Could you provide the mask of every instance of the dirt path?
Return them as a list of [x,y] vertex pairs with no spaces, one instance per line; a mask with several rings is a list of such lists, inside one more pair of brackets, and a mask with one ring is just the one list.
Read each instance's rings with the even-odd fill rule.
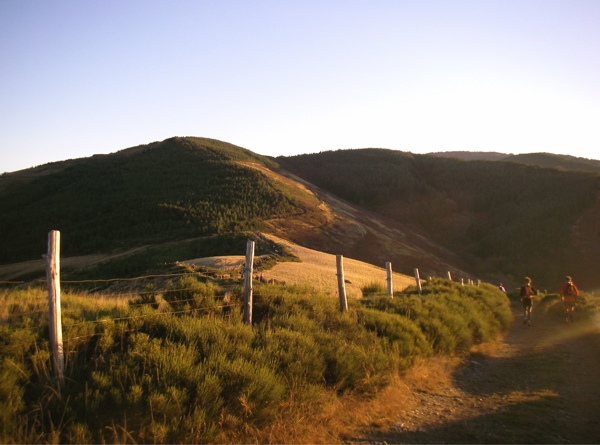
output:
[[519,307],[515,306],[515,321],[506,338],[488,351],[473,354],[452,372],[450,378],[424,390],[418,375],[413,377],[409,396],[391,419],[364,432],[363,436],[349,442],[374,443],[600,443],[600,329],[591,322],[580,321],[570,325],[541,311],[534,313],[533,326],[522,326]]

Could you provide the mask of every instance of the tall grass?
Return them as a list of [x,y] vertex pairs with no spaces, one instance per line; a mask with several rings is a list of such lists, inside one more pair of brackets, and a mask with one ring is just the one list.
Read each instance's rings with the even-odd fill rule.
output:
[[[241,289],[227,289],[186,276],[157,291],[126,298],[64,293],[63,320],[66,364],[64,388],[54,382],[50,366],[45,293],[41,290],[0,292],[0,378],[0,442],[72,442],[83,443],[118,442],[171,443],[233,442],[243,434],[255,438],[259,431],[301,410],[318,410],[324,394],[334,392],[370,396],[419,358],[440,354],[464,354],[471,345],[492,339],[511,323],[508,299],[493,286],[469,287],[438,280],[425,285],[421,297],[412,289],[391,299],[374,293],[366,299],[350,301],[349,312],[340,314],[338,301],[308,287],[256,284],[254,295],[254,326],[242,324]],[[226,292],[231,301],[222,303]]]

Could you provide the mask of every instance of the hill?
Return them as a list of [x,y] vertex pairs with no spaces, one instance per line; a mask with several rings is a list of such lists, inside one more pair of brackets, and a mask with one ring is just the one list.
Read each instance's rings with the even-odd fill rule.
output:
[[258,170],[241,164],[248,163],[272,165],[271,161],[239,147],[217,141],[198,138],[173,138],[165,141],[124,150],[118,153],[59,163],[5,175],[0,178],[0,206],[3,210],[0,222],[0,232],[11,236],[0,253],[0,264],[36,258],[45,250],[45,240],[48,230],[57,229],[65,233],[63,251],[66,256],[102,253],[144,245],[194,237],[237,232],[260,228],[263,220],[279,215],[289,215],[300,212],[310,202],[311,196],[292,196]]
[[470,161],[478,160],[493,161],[509,161],[523,164],[548,168],[554,168],[562,170],[570,170],[600,173],[600,161],[596,160],[566,155],[559,155],[547,153],[534,153],[514,155],[494,152],[449,151],[451,152],[444,152],[428,153],[432,156],[460,159]]
[[[131,148],[112,154],[51,164],[0,176],[1,232],[10,234],[0,254],[0,280],[28,279],[43,276],[43,264],[39,259],[46,249],[46,236],[49,230],[59,229],[63,234],[61,248],[63,269],[75,273],[79,269],[87,269],[90,276],[136,276],[167,262],[219,255],[238,255],[245,251],[246,232],[267,232],[309,248],[362,260],[383,267],[386,261],[394,262],[394,270],[412,275],[414,267],[420,267],[423,275],[444,274],[449,270],[463,277],[469,276],[461,267],[461,259],[406,227],[343,201],[284,171],[278,171],[274,161],[230,144],[204,138],[172,138],[164,141]],[[259,243],[257,255],[273,251],[268,243]]]
[[574,275],[583,286],[594,288],[600,285],[595,269],[600,253],[600,238],[596,228],[600,210],[600,180],[598,174],[578,171],[566,171],[508,162],[467,161],[381,149],[344,150],[276,158],[282,167],[341,198],[361,206],[373,213],[401,223],[421,233],[428,239],[457,254],[465,261],[465,267],[474,274],[491,279],[496,272],[511,276],[511,285],[518,285],[524,275],[532,275],[540,287],[557,288],[566,274]]
[[[63,233],[62,254],[72,272],[94,265],[93,273],[135,276],[171,261],[244,253],[244,242],[251,233],[268,233],[306,248],[352,258],[382,267],[389,260],[395,271],[411,276],[418,267],[422,277],[445,276],[448,270],[454,277],[506,282],[510,287],[518,285],[524,275],[531,275],[538,287],[556,289],[565,274],[571,274],[584,289],[600,287],[596,267],[600,252],[600,238],[596,225],[600,217],[599,178],[597,172],[586,172],[503,161],[472,161],[378,149],[343,150],[290,157],[267,158],[237,146],[210,139],[177,137],[100,156],[54,163],[0,176],[0,232],[8,235],[0,252],[0,279],[25,279],[39,277],[42,272],[17,263],[38,260],[46,248],[47,231],[57,229]],[[260,243],[258,254],[273,253],[269,243]],[[556,158],[537,154],[526,161]]]
[[428,155],[433,156],[447,158],[452,158],[465,160],[469,161],[478,160],[494,161],[503,160],[510,156],[504,153],[494,152],[482,152],[460,151],[449,151],[447,152],[436,152],[428,153]]
[[528,154],[511,155],[504,160],[530,165],[533,165],[548,168],[553,168],[561,170],[568,170],[589,172],[600,173],[600,161],[596,160],[577,157],[566,155],[560,155],[545,153],[532,153]]

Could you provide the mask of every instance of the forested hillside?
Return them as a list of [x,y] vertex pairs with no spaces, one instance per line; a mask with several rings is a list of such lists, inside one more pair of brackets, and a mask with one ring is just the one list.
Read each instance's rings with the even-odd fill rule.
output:
[[[63,232],[61,251],[64,256],[122,252],[137,247],[204,237],[229,237],[221,244],[229,249],[231,240],[248,231],[271,232],[313,249],[344,255],[379,265],[391,260],[399,272],[410,273],[415,266],[435,276],[452,269],[465,277],[476,277],[492,281],[500,278],[515,286],[528,274],[542,288],[556,289],[565,274],[573,275],[579,284],[589,289],[600,286],[597,265],[600,254],[600,177],[598,172],[577,171],[575,158],[541,154],[519,157],[523,162],[465,160],[380,149],[344,150],[289,157],[267,158],[237,146],[210,139],[177,137],[109,154],[49,164],[0,176],[0,233],[5,235],[0,255],[0,265],[38,259],[46,248],[46,235],[51,229]],[[220,242],[213,240],[208,244],[201,240],[185,246],[170,246],[166,249],[199,257],[217,251]],[[294,174],[304,185],[276,173]],[[338,197],[354,206],[345,208]],[[567,158],[570,168],[561,168]],[[539,167],[545,163],[552,168]]]
[[577,157],[566,155],[559,155],[544,153],[531,153],[527,154],[512,155],[503,160],[548,168],[553,168],[563,170],[585,171],[589,172],[600,173],[600,161],[596,160]]
[[539,153],[517,154],[517,155],[493,152],[449,151],[451,152],[443,152],[429,153],[433,156],[466,160],[506,161],[515,162],[528,165],[563,170],[570,170],[600,173],[600,161],[596,160],[566,155],[559,155],[547,153]]
[[[599,233],[587,223],[596,210],[600,188],[599,174],[536,167],[512,162],[469,161],[379,149],[357,150],[342,150],[290,157],[278,157],[277,161],[295,174],[353,203],[407,224],[462,256],[473,272],[484,275],[496,272],[510,273],[518,283],[526,274],[535,277],[540,286],[557,286],[567,272],[587,286],[599,286],[600,281],[593,268],[600,256]],[[573,244],[574,236],[587,240],[586,246]]]
[[56,229],[64,233],[62,249],[64,255],[80,255],[192,237],[237,232],[261,228],[264,220],[277,215],[287,215],[302,205],[301,201],[284,190],[256,169],[244,166],[239,162],[250,162],[271,165],[272,161],[239,147],[213,140],[197,138],[173,138],[165,141],[124,150],[115,154],[53,164],[0,177],[0,233],[6,235],[0,253],[0,264],[38,258],[45,249],[47,232]]

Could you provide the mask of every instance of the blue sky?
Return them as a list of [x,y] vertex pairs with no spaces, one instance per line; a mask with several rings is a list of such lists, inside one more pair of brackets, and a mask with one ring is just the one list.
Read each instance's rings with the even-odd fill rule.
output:
[[349,148],[381,147],[417,153],[458,150],[516,153],[545,152],[600,159],[600,1],[596,0],[347,1],[121,0],[0,0],[0,172],[18,170],[49,162],[106,153],[175,136],[199,136],[223,140],[271,157]]

